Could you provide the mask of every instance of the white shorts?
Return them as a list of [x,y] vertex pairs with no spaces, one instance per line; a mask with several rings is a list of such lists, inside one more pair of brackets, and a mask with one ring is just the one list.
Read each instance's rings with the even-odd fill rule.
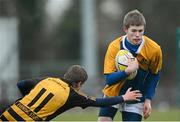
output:
[[[111,106],[113,107],[120,110],[121,111],[131,112],[139,114],[140,114],[142,117],[143,113],[144,102],[140,103],[135,103],[131,104],[125,103],[118,104]],[[108,97],[104,95],[103,97]]]
[[121,103],[123,104],[118,104],[111,106],[118,109],[120,109],[120,111],[123,111],[136,113],[142,115],[143,115],[143,109],[144,103],[137,103],[133,104]]

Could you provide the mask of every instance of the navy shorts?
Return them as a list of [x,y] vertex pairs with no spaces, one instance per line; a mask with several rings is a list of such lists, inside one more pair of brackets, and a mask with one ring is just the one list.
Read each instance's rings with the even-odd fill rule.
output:
[[99,112],[99,116],[98,114],[99,118],[101,116],[110,117],[113,121],[114,116],[115,116],[118,109],[113,107],[101,107]]
[[[118,109],[113,107],[101,107],[99,113],[99,115],[97,116],[101,117],[99,116],[104,117],[109,117],[113,120],[116,114]],[[139,122],[142,120],[142,116],[139,114],[130,112],[122,111],[122,120],[125,121],[138,121],[136,122],[140,121]]]

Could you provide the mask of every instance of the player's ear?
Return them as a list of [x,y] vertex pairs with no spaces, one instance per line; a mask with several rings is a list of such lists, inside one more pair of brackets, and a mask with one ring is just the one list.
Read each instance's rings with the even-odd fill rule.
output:
[[80,81],[78,82],[77,82],[76,86],[75,86],[77,90],[80,90],[83,84],[84,83]]
[[81,81],[80,80],[79,85],[80,87],[85,83]]
[[126,34],[128,30],[128,28],[127,27],[123,27],[123,30]]

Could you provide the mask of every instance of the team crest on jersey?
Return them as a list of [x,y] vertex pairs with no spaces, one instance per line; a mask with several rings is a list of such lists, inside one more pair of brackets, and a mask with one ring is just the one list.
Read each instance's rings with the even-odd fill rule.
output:
[[148,61],[147,60],[143,58],[142,61],[141,59],[139,63],[143,65],[149,65]]
[[143,69],[147,70],[149,66],[149,61],[144,58],[140,56],[138,56],[137,59],[140,65],[140,67],[141,65]]

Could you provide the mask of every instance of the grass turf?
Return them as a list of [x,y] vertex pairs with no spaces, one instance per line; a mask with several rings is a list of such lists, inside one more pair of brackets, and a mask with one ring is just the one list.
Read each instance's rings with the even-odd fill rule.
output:
[[[97,121],[98,109],[86,108],[88,109],[83,110],[79,108],[75,108],[77,109],[73,109],[66,112],[60,115],[54,119],[52,120],[55,121]],[[153,109],[151,116],[146,120],[142,120],[145,121],[180,121],[180,110],[176,109],[169,109],[171,110],[160,112],[162,111],[154,110]],[[119,111],[115,116],[114,121],[120,121],[121,119],[121,115]]]

